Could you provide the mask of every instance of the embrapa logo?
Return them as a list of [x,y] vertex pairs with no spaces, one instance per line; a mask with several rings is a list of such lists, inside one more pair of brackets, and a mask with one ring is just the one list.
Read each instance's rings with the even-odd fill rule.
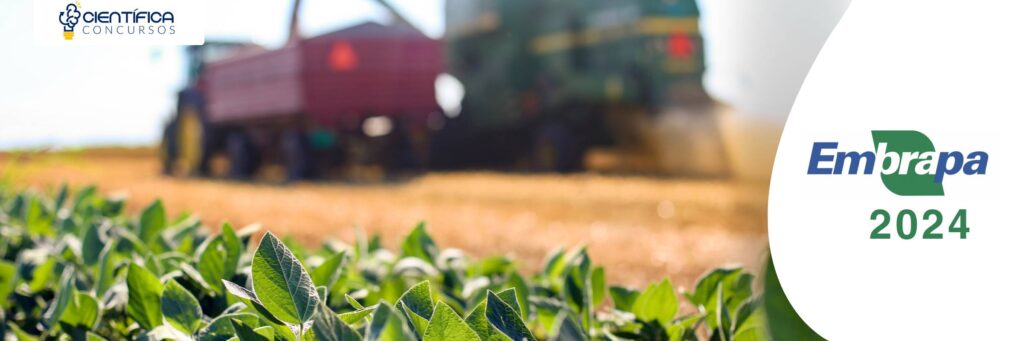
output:
[[892,193],[903,196],[944,196],[943,179],[949,175],[982,175],[986,173],[988,154],[983,151],[975,151],[968,153],[959,151],[937,152],[931,140],[921,132],[909,130],[900,131],[871,131],[876,151],[859,152],[847,151],[838,151],[839,142],[815,142],[812,147],[807,174],[815,175],[866,174],[880,174],[883,183]]

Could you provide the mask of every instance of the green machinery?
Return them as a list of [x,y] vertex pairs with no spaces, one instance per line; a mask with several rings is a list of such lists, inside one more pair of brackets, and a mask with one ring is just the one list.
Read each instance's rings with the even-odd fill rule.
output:
[[440,166],[468,161],[482,164],[525,163],[542,170],[572,171],[581,167],[584,153],[592,147],[636,144],[643,139],[635,123],[671,107],[706,106],[709,102],[701,83],[704,69],[703,44],[698,25],[699,10],[694,0],[447,0],[447,70],[464,84],[465,92],[461,112],[448,122],[447,133],[437,138],[434,159]]

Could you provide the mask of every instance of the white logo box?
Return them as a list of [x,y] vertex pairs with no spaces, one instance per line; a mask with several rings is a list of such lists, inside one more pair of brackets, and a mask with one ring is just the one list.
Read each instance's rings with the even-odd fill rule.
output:
[[205,7],[197,0],[35,0],[33,7],[33,27],[32,34],[35,44],[45,46],[134,46],[201,45],[205,42]]

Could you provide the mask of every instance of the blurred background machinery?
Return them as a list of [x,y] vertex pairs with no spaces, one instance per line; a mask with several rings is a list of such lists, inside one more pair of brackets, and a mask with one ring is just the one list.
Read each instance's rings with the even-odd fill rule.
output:
[[330,175],[330,170],[345,164],[378,164],[391,169],[408,169],[426,166],[427,132],[430,119],[440,119],[433,84],[442,70],[441,43],[428,37],[402,19],[388,25],[368,22],[314,37],[302,38],[297,31],[300,0],[293,3],[289,40],[281,49],[267,50],[254,45],[216,42],[190,48],[190,84],[180,92],[177,112],[165,128],[163,148],[165,174],[222,175],[239,179],[250,178],[264,165],[279,165],[290,180]]
[[[696,0],[611,0],[603,2],[526,0],[448,0],[446,4],[446,32],[442,42],[426,37],[383,0],[377,1],[395,16],[390,24],[365,23],[312,38],[300,38],[297,28],[299,1],[295,0],[289,41],[282,49],[266,50],[247,44],[212,43],[190,50],[193,68],[190,85],[180,93],[178,109],[164,135],[164,167],[165,173],[249,178],[264,165],[279,165],[289,180],[323,176],[354,166],[371,165],[388,171],[481,168],[569,172],[585,169],[718,176],[729,173],[712,99],[703,91],[704,49]],[[441,109],[436,102],[435,81],[443,73],[458,80],[465,92],[458,107]]]
[[[699,13],[694,0],[590,1],[497,0],[449,0],[446,4],[446,36],[448,71],[465,85],[465,95],[460,112],[447,114],[451,118],[436,144],[435,165],[452,166],[470,161],[486,166],[505,166],[517,164],[544,171],[572,171],[582,169],[586,162],[593,167],[619,167],[609,162],[650,170],[665,170],[657,154],[660,148],[671,149],[670,153],[687,154],[688,173],[720,174],[724,165],[705,162],[701,167],[691,166],[702,160],[697,153],[687,152],[693,141],[662,145],[655,132],[660,115],[680,114],[695,126],[709,118],[709,99],[703,90],[704,52],[698,23]],[[713,156],[702,159],[721,159],[721,152],[712,148],[702,149]],[[601,152],[615,151],[614,158],[587,158],[588,155],[609,155]],[[714,136],[714,125],[705,124],[699,129]]]

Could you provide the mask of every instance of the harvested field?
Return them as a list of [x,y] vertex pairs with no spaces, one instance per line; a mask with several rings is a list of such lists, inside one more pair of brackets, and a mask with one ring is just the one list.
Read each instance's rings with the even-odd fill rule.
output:
[[589,174],[567,175],[510,174],[489,172],[433,173],[394,183],[357,184],[338,182],[306,183],[284,186],[275,184],[234,182],[219,180],[170,178],[159,175],[157,157],[150,149],[20,154],[0,154],[0,174],[17,186],[30,186],[42,190],[55,187],[64,181],[74,185],[95,184],[108,193],[129,193],[129,208],[136,211],[156,197],[162,198],[170,212],[192,211],[200,214],[209,226],[227,219],[237,226],[257,222],[276,232],[290,234],[311,245],[332,237],[351,242],[356,224],[371,233],[380,233],[386,245],[392,246],[418,221],[425,220],[440,246],[462,248],[477,257],[498,254],[511,254],[527,274],[539,268],[547,252],[559,246],[587,245],[595,262],[608,268],[609,282],[636,285],[668,276],[678,285],[688,286],[708,268],[734,263],[756,270],[767,245],[766,222],[767,185],[711,180],[670,179]]

